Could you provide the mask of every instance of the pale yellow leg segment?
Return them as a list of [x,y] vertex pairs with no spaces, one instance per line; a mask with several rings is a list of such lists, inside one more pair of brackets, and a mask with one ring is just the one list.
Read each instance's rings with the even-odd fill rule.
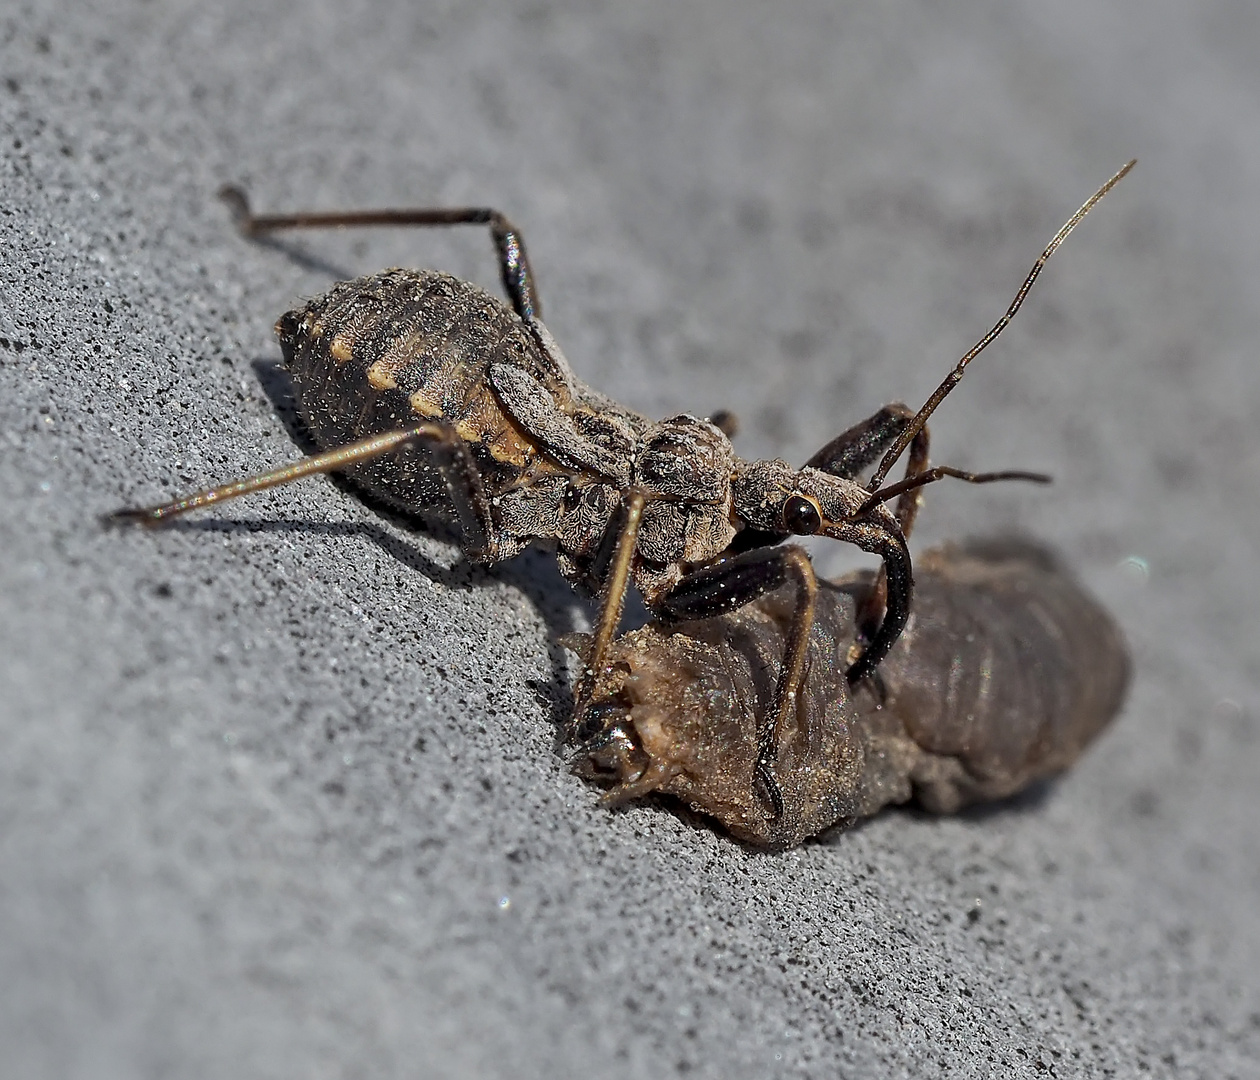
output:
[[576,732],[580,718],[595,691],[598,678],[604,667],[608,649],[622,618],[645,500],[644,493],[636,488],[627,493],[623,502],[625,517],[611,564],[600,597],[600,616],[576,693],[571,733]]
[[226,501],[247,494],[279,486],[310,475],[332,472],[389,453],[409,442],[446,439],[446,428],[437,424],[424,424],[416,427],[373,436],[354,443],[312,456],[271,471],[198,492],[166,503],[149,507],[123,509],[108,515],[106,520],[115,523],[134,523],[153,526],[192,510]]

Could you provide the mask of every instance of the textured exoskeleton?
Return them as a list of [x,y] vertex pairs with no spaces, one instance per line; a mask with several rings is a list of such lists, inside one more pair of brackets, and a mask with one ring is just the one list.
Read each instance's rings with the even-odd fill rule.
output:
[[1115,622],[1046,551],[1025,541],[1001,540],[945,546],[917,557],[915,606],[909,624],[880,667],[879,687],[850,687],[842,672],[855,639],[854,616],[873,579],[869,573],[820,584],[801,692],[786,723],[775,735],[771,766],[783,798],[783,813],[774,816],[756,789],[760,738],[791,621],[791,596],[776,592],[732,614],[667,628],[651,624],[616,640],[592,705],[603,721],[602,738],[584,748],[576,762],[580,773],[614,783],[608,798],[615,803],[656,791],[674,796],[717,820],[736,837],[760,847],[785,848],[821,831],[912,799],[933,812],[951,812],[973,802],[1002,798],[1068,767],[1120,709],[1129,679],[1129,655]]

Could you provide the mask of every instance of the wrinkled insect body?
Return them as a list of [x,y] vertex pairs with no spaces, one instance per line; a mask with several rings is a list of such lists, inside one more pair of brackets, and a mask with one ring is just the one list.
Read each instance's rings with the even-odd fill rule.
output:
[[879,688],[851,688],[841,673],[855,638],[855,616],[872,585],[869,573],[820,585],[801,692],[785,724],[775,734],[771,765],[783,797],[783,813],[773,816],[756,792],[761,736],[791,618],[791,598],[776,592],[731,615],[666,628],[650,624],[617,640],[591,707],[604,721],[604,737],[578,757],[579,772],[614,784],[608,796],[615,803],[657,791],[674,796],[715,819],[738,838],[760,847],[786,848],[826,829],[913,799],[930,811],[948,813],[975,802],[1000,799],[1067,768],[1119,711],[1129,679],[1129,655],[1115,621],[1043,550],[1025,542],[992,541],[942,547],[917,558],[915,608],[909,624],[879,669]]

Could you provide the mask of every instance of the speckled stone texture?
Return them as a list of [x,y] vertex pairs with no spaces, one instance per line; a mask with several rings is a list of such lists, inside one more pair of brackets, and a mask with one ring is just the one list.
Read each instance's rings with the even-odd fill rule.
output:
[[[0,1074],[6,1077],[1260,1077],[1260,577],[1257,566],[1260,378],[1260,6],[1226,2],[751,3],[408,3],[85,3],[15,0],[0,15]],[[934,459],[962,467],[1047,469],[1053,488],[938,486],[922,514],[918,546],[969,533],[1020,529],[1055,546],[1117,615],[1135,650],[1135,684],[1124,716],[1066,779],[1012,805],[942,820],[901,811],[782,855],[758,855],[661,804],[608,812],[553,750],[555,726],[571,700],[559,636],[590,621],[543,553],[488,571],[468,567],[447,537],[382,518],[327,480],[310,480],[155,533],[101,531],[96,514],[285,461],[298,453],[270,327],[277,315],[336,279],[394,264],[434,266],[495,286],[489,241],[478,230],[307,235],[254,245],[236,236],[214,190],[238,181],[264,210],[488,202],[509,213],[528,237],[550,327],[588,382],[651,415],[729,407],[742,416],[741,453],[799,460],[889,399],[918,403],[1001,311],[1048,236],[1128,156],[1141,165],[1061,249],[1016,323],[937,414]],[[854,561],[825,545],[816,550],[824,574]]]

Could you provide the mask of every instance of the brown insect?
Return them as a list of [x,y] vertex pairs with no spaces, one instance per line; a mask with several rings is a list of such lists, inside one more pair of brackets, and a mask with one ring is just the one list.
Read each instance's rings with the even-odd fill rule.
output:
[[1024,541],[1001,540],[945,546],[917,557],[915,606],[907,626],[879,667],[880,692],[850,685],[841,672],[858,636],[857,616],[875,589],[870,572],[819,585],[799,696],[784,723],[774,731],[768,758],[784,802],[778,813],[758,788],[766,717],[773,715],[775,672],[794,629],[794,598],[780,590],[725,616],[667,627],[651,624],[615,640],[587,717],[600,725],[576,757],[577,772],[614,785],[605,799],[617,804],[655,791],[678,798],[751,845],[779,849],[912,798],[931,812],[949,813],[973,802],[1002,798],[1069,766],[1119,709],[1128,686],[1129,658],[1117,624],[1044,550]]
[[[891,405],[834,439],[799,469],[781,460],[746,461],[736,456],[725,431],[711,421],[685,413],[657,423],[608,399],[579,381],[541,320],[538,296],[520,233],[500,212],[484,207],[255,216],[240,190],[224,189],[242,231],[249,237],[288,227],[485,224],[491,231],[510,308],[469,283],[436,271],[394,269],[335,285],[328,293],[282,316],[275,326],[305,424],[324,452],[282,468],[155,506],[118,511],[108,520],[157,525],[185,512],[316,473],[343,471],[366,491],[408,512],[443,505],[459,520],[466,553],[477,562],[498,563],[535,541],[554,547],[562,574],[578,589],[599,596],[600,608],[569,735],[575,734],[618,624],[631,581],[657,618],[668,621],[720,616],[790,583],[797,601],[777,680],[773,727],[782,727],[800,686],[817,584],[804,549],[782,543],[793,535],[826,535],[879,555],[883,564],[868,630],[844,676],[852,683],[871,675],[896,641],[910,614],[914,579],[902,529],[885,501],[947,475],[975,482],[1014,478],[1045,480],[1029,473],[970,474],[947,468],[927,470],[927,418],[962,375],[965,368],[1007,325],[1053,251],[1100,198],[1130,169],[1130,162],[1066,223],[1036,263],[1005,316],[960,362],[919,412]],[[758,766],[762,789],[777,812],[783,803],[767,760]],[[885,487],[882,480],[909,447],[907,479]],[[865,487],[855,477],[884,456]]]

